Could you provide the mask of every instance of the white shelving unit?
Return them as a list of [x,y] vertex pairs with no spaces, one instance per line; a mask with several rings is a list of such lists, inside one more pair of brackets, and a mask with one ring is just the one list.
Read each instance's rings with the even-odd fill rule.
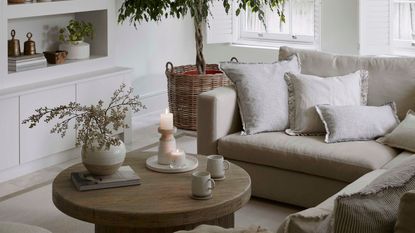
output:
[[16,38],[20,40],[22,50],[25,39],[26,32],[32,32],[34,36],[33,39],[36,42],[37,52],[41,52],[49,50],[57,50],[58,46],[58,32],[60,28],[65,27],[70,19],[76,19],[91,22],[94,26],[95,33],[94,39],[86,42],[91,43],[91,58],[86,60],[67,60],[63,65],[50,65],[46,68],[21,72],[10,72],[5,69],[0,69],[0,89],[5,88],[52,79],[61,76],[73,75],[111,66],[113,63],[114,27],[116,23],[116,19],[115,0],[64,0],[48,2],[38,2],[22,4],[7,4],[7,0],[3,0],[0,7],[1,16],[1,21],[0,25],[1,33],[0,63],[1,67],[7,67],[7,40],[10,39],[10,30],[15,29],[17,33]]
[[[30,129],[25,125],[21,125],[22,120],[28,117],[37,108],[45,106],[51,107],[60,104],[64,104],[70,101],[76,101],[82,104],[91,104],[99,100],[108,100],[111,96],[113,91],[122,83],[129,83],[131,69],[114,66],[115,26],[117,22],[115,5],[117,0],[55,0],[51,2],[16,4],[8,4],[6,0],[0,0],[0,106],[2,110],[0,117],[0,145],[4,152],[0,157],[0,181],[24,174],[42,168],[79,156],[79,153],[75,147],[75,132],[68,132],[69,137],[62,139],[57,135],[50,135],[51,124],[41,124],[34,129]],[[58,50],[58,33],[59,29],[66,26],[70,19],[84,20],[93,24],[95,32],[94,39],[87,41],[91,46],[91,58],[84,60],[68,60],[62,65],[49,65],[44,68],[20,72],[8,72],[7,41],[11,38],[10,33],[11,29],[16,29],[16,39],[20,40],[22,50],[26,33],[31,32],[36,43],[36,48],[38,53],[48,50]],[[131,139],[131,131],[124,131],[124,138],[127,143]]]

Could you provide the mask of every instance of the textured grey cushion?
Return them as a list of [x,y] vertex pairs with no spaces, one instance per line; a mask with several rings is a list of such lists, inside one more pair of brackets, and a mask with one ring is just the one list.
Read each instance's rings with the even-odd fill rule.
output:
[[399,207],[398,219],[394,229],[394,233],[415,233],[415,223],[414,219],[415,213],[415,189],[404,194],[402,198],[401,199]]
[[399,203],[402,196],[409,191],[415,189],[415,158],[411,158],[404,163],[387,171],[359,192],[349,195],[344,195],[340,196],[336,199],[334,212],[332,216],[332,224],[328,224],[333,227],[335,233],[348,233],[352,232],[357,233],[390,233],[394,231],[394,227],[397,219]]
[[397,151],[392,148],[373,141],[365,141],[328,144],[324,142],[324,137],[320,136],[309,136],[295,137],[289,136],[282,132],[271,132],[253,135],[243,136],[238,133],[233,134],[220,138],[218,145],[218,153],[232,160],[236,160],[298,172],[332,179],[347,182],[352,182],[361,176],[373,170],[378,169],[390,161],[397,155]]
[[399,124],[399,120],[396,114],[396,107],[394,103],[392,103],[379,107],[373,106],[341,106],[319,105],[315,107],[326,129],[326,133],[325,142],[330,143],[352,141],[373,140],[390,132]]
[[288,128],[288,98],[287,85],[284,79],[285,72],[300,73],[300,64],[296,55],[289,61],[267,64],[255,64],[233,63],[221,63],[221,68],[236,86],[238,98],[238,102],[242,120],[244,132],[247,134],[253,134],[268,131],[281,131]]
[[285,77],[288,86],[289,100],[289,112],[290,128],[285,131],[290,135],[306,135],[325,134],[325,129],[315,109],[315,105],[325,104],[342,106],[343,105],[366,105],[367,99],[367,71],[357,71],[348,75],[324,78],[310,75],[286,73]]
[[405,119],[389,134],[382,138],[378,138],[378,142],[388,145],[392,147],[398,148],[410,151],[415,152],[415,113],[411,110],[410,110],[407,115]]
[[301,63],[301,73],[320,76],[335,76],[348,74],[357,70],[367,70],[369,74],[368,106],[379,106],[392,101],[396,103],[400,119],[404,119],[409,109],[415,109],[415,57],[400,57],[346,56],[330,54],[313,50],[308,50],[285,47],[280,47],[279,52],[279,60],[286,60],[295,53],[299,56]]

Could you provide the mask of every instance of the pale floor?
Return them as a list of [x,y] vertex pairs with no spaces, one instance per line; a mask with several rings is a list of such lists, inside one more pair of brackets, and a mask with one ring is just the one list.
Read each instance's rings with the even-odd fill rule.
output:
[[[51,199],[51,183],[54,177],[61,171],[69,166],[80,162],[79,158],[47,168],[41,170],[0,184],[0,221],[9,221],[18,222],[41,226],[55,233],[90,233],[94,232],[92,224],[80,221],[65,215],[55,208]],[[236,212],[236,227],[244,227],[252,225],[259,225],[275,232],[278,227],[287,215],[297,212],[301,209],[295,207],[274,202],[253,198],[247,205],[240,210]],[[137,118],[133,124],[134,134],[133,143],[127,146],[129,151],[145,147],[150,151],[157,151],[156,147],[159,136],[157,132],[156,119],[150,116]],[[194,132],[184,131],[179,131],[177,139],[178,147],[189,153],[196,153],[196,136]]]

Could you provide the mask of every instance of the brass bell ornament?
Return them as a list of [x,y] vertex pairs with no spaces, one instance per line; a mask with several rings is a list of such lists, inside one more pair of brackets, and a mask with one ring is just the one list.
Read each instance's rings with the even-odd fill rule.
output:
[[21,55],[20,45],[20,41],[17,39],[15,39],[16,33],[17,32],[13,29],[11,32],[12,39],[10,40],[8,40],[8,56],[11,57],[17,57]]
[[36,53],[36,46],[34,41],[30,39],[33,37],[31,36],[33,36],[31,32],[30,32],[26,35],[28,39],[24,44],[24,55],[35,55]]

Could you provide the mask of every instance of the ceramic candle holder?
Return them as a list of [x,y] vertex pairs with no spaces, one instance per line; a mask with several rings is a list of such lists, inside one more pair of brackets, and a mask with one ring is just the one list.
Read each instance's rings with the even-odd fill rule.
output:
[[164,165],[170,165],[172,161],[171,155],[171,151],[172,152],[176,151],[176,141],[173,135],[177,132],[177,128],[173,127],[175,128],[169,130],[158,128],[158,132],[162,135],[161,136],[159,140],[158,157],[158,163]]

